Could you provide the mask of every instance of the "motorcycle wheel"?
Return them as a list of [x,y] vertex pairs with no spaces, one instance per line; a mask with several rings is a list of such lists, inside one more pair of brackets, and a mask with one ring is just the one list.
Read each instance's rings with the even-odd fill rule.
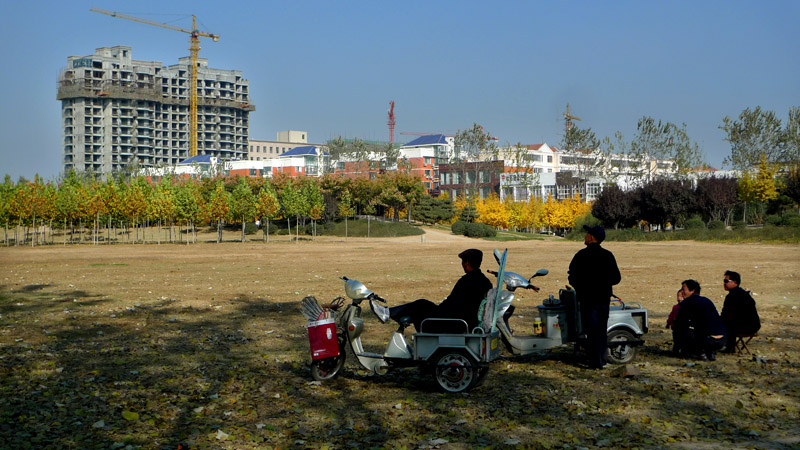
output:
[[[626,364],[633,360],[636,354],[637,348],[631,345],[610,345],[606,356],[608,361],[615,364]],[[622,341],[630,341],[635,340],[635,336],[627,330],[617,329],[608,333],[608,340],[609,344]]]
[[338,356],[316,360],[312,361],[311,370],[312,378],[316,381],[326,381],[335,378],[341,371],[345,364],[346,358],[346,350],[343,342],[339,342],[340,352]]
[[473,387],[478,378],[478,373],[479,369],[473,362],[472,358],[462,351],[451,351],[443,354],[437,361],[434,374],[434,378],[442,391],[449,393],[458,393],[463,392]]

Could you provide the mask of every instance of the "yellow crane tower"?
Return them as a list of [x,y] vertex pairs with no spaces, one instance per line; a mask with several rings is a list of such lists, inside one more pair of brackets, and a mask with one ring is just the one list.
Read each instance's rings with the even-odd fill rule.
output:
[[198,57],[200,48],[199,37],[210,37],[216,43],[219,39],[219,35],[198,31],[196,23],[196,17],[192,14],[192,30],[167,24],[152,21],[129,15],[97,8],[90,8],[90,11],[155,26],[182,32],[190,34],[190,54],[191,58],[190,81],[190,156],[197,156],[197,106],[198,102],[197,93],[197,71]]

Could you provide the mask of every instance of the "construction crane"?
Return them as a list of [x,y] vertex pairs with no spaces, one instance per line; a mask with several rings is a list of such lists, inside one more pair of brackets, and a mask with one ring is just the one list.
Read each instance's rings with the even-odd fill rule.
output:
[[190,78],[190,157],[197,156],[197,108],[198,104],[197,87],[197,73],[198,57],[200,48],[199,37],[210,37],[215,42],[219,41],[219,35],[199,31],[197,27],[195,15],[192,15],[192,29],[190,30],[184,28],[162,23],[152,21],[129,15],[92,7],[90,11],[124,19],[190,34],[190,53],[191,59]]
[[572,122],[573,120],[580,121],[581,119],[577,117],[570,114],[569,103],[567,105],[566,113],[562,113],[565,119],[565,142],[567,145],[566,151],[570,151],[569,138],[569,133],[573,125]]
[[394,131],[396,122],[395,120],[394,107],[395,103],[394,100],[389,102],[390,108],[388,114],[388,124],[390,135],[390,143],[394,143]]

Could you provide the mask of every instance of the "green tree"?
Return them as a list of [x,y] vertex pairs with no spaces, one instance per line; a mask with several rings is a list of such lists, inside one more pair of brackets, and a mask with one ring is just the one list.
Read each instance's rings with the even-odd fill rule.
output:
[[[179,222],[183,222],[187,228],[187,234],[191,232],[192,242],[196,242],[195,224],[201,220],[203,207],[203,199],[197,184],[191,180],[182,183],[177,186],[174,197],[176,218]],[[187,245],[189,242],[189,236],[187,236]]]
[[10,217],[10,203],[14,190],[14,184],[11,180],[10,175],[6,174],[3,182],[0,186],[0,220],[4,225],[4,241],[6,246],[8,246],[8,232]]
[[308,179],[304,181],[302,188],[302,195],[304,199],[305,211],[312,221],[312,238],[316,238],[316,222],[321,219],[324,211],[324,198],[320,186],[312,179]]
[[229,217],[230,209],[230,199],[231,195],[225,189],[223,181],[219,180],[216,184],[216,186],[208,201],[207,205],[208,209],[207,214],[211,222],[216,224],[217,228],[217,243],[221,243],[222,239],[222,224]]
[[247,221],[255,216],[256,210],[256,199],[252,192],[251,188],[246,177],[240,177],[232,193],[231,212],[231,216],[238,218],[241,222],[241,242],[245,242],[245,225]]
[[269,232],[270,220],[276,218],[280,210],[280,206],[276,193],[268,186],[263,186],[260,190],[256,198],[256,215],[264,220],[266,224],[264,235],[265,242],[268,242],[269,238]]
[[800,166],[800,106],[790,108],[787,122],[784,128],[784,155],[782,159],[789,165],[793,167],[797,167]]
[[349,192],[345,191],[339,199],[338,204],[338,212],[339,216],[345,218],[345,237],[349,236],[348,235],[348,218],[354,214],[354,209],[352,203],[352,198]]
[[[645,116],[638,121],[636,134],[630,145],[630,151],[629,156],[636,161],[632,169],[636,170],[638,176],[646,181],[652,180],[660,170],[665,171],[674,177],[683,179],[694,168],[702,163],[702,152],[697,144],[690,139],[686,130],[686,124],[678,126],[669,122],[656,121],[652,118]],[[666,161],[672,161],[672,167],[666,167]]]
[[148,216],[152,218],[156,221],[157,229],[157,241],[160,245],[161,237],[161,232],[163,225],[170,224],[175,215],[175,207],[173,193],[173,185],[169,177],[164,177],[154,188],[150,196],[147,210]]
[[480,180],[479,174],[484,162],[488,162],[496,158],[499,152],[494,138],[484,130],[481,125],[474,123],[472,127],[467,129],[458,131],[454,140],[454,152],[449,159],[451,164],[456,166],[468,197],[479,196],[478,187]]
[[[284,218],[286,218],[288,226],[290,239],[292,234],[291,218],[298,218],[304,213],[305,209],[304,199],[300,190],[295,185],[298,181],[291,181],[285,185],[280,196],[280,201]],[[299,238],[299,230],[297,230],[295,241]]]
[[[66,233],[67,223],[70,223],[70,241],[74,240],[74,221],[79,218],[82,199],[79,190],[80,182],[76,177],[74,172],[70,172],[59,188],[56,200],[56,208],[58,217],[64,221],[64,229]],[[66,236],[64,242],[65,246],[67,242]]]
[[723,162],[740,171],[745,171],[756,166],[761,159],[761,155],[765,155],[768,162],[772,163],[783,162],[782,148],[785,135],[781,127],[781,121],[773,111],[765,111],[759,106],[752,110],[748,108],[741,112],[737,120],[727,116],[723,119],[723,123],[719,128],[727,134],[725,140],[731,145],[731,153]]

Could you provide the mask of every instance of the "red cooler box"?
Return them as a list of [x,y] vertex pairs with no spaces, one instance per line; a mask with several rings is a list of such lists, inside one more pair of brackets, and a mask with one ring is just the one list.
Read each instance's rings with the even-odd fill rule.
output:
[[315,360],[337,356],[340,354],[335,324],[335,319],[331,318],[308,322],[308,333],[310,344],[312,359]]

